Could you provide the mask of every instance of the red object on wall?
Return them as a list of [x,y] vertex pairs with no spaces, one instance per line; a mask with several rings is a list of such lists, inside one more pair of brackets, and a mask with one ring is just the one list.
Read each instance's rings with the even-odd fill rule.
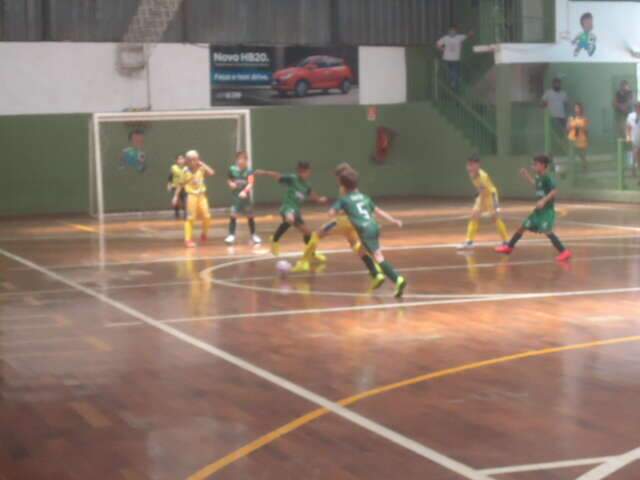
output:
[[376,144],[375,153],[373,157],[373,161],[378,164],[382,164],[386,162],[389,153],[391,149],[396,136],[396,132],[386,127],[381,126],[376,129]]
[[369,106],[367,112],[367,117],[368,121],[376,121],[378,117],[378,110],[376,106]]

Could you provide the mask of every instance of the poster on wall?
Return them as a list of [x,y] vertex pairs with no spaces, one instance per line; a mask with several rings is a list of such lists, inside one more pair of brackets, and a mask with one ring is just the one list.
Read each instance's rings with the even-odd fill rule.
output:
[[557,0],[556,5],[556,18],[557,40],[555,44],[500,44],[496,53],[496,63],[536,63],[540,62],[557,63],[636,63],[640,62],[640,30],[632,19],[640,19],[640,3],[625,1],[593,1]]
[[211,45],[210,50],[211,72],[211,106],[251,105],[307,105],[330,104],[359,104],[358,71],[358,47],[219,47]]

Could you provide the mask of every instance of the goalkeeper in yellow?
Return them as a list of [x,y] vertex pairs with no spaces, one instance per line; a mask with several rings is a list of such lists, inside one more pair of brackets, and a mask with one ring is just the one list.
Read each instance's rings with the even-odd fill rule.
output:
[[184,189],[187,194],[187,216],[184,229],[185,235],[185,244],[188,249],[197,246],[193,240],[193,230],[195,221],[200,219],[202,222],[201,242],[206,242],[211,217],[205,181],[206,177],[214,175],[215,171],[201,160],[197,151],[191,150],[186,153],[187,169],[183,177]]
[[501,217],[499,202],[498,191],[490,177],[484,170],[480,168],[480,159],[476,156],[471,156],[467,162],[467,170],[471,181],[478,193],[467,228],[467,237],[465,242],[459,246],[459,250],[466,250],[474,248],[474,241],[479,228],[480,219],[483,214],[489,214],[495,221],[497,230],[502,240],[502,244],[506,244],[508,240],[508,232],[505,224]]
[[[320,240],[332,234],[340,235],[344,237],[356,254],[360,257],[367,268],[372,279],[372,288],[376,289],[380,287],[384,281],[385,277],[380,268],[375,262],[371,255],[365,249],[360,241],[359,235],[346,214],[342,213],[337,215],[335,219],[327,223],[313,233],[301,260],[295,266],[293,272],[305,272],[310,270],[310,263],[315,259],[317,246]],[[354,171],[352,167],[347,163],[340,163],[335,170],[335,175],[339,179],[342,173],[348,171]],[[343,187],[340,187],[340,197],[345,194]]]

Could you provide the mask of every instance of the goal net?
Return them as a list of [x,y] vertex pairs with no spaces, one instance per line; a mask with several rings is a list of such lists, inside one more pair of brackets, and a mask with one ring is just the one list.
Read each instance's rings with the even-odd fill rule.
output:
[[117,215],[139,216],[169,214],[171,197],[167,190],[170,168],[178,155],[192,149],[197,150],[204,161],[216,170],[216,177],[209,181],[209,198],[213,206],[228,204],[228,191],[225,187],[226,172],[233,161],[237,151],[247,151],[250,164],[252,160],[250,111],[246,109],[226,110],[104,113],[97,113],[92,116],[90,128],[90,213],[102,223],[106,217]]

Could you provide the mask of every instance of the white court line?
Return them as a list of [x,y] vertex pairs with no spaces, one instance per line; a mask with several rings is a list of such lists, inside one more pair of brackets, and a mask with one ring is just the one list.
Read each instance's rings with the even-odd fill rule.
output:
[[[194,256],[171,257],[145,260],[138,260],[118,262],[90,263],[53,266],[43,266],[51,271],[72,269],[137,265],[147,265],[192,261],[218,260],[233,259],[256,258],[270,254],[267,249],[263,248],[251,254],[238,255],[234,254],[207,256],[198,257]],[[384,246],[384,251],[402,251],[423,250],[456,249],[461,243],[448,243],[399,246]],[[613,240],[638,239],[638,235],[609,235],[605,236],[595,236],[587,238],[583,236],[572,236],[561,238],[565,242],[579,242],[599,240]],[[544,238],[522,239],[518,245],[526,245],[549,244],[548,239]],[[344,248],[340,249],[319,249],[324,253],[331,254],[352,252],[352,249]],[[476,247],[490,247],[499,245],[497,241],[475,242]],[[287,258],[301,256],[303,251],[284,252],[280,257]],[[23,267],[9,268],[9,271],[22,270],[29,270]]]
[[601,480],[624,468],[630,464],[639,460],[640,460],[640,447],[618,456],[609,457],[609,459],[597,467],[589,471],[577,478],[577,480]]
[[[503,294],[492,296],[478,296],[470,295],[466,298],[458,299],[406,302],[397,302],[369,305],[289,310],[283,310],[268,312],[260,312],[241,314],[218,315],[180,318],[158,321],[164,324],[175,324],[207,321],[286,316],[303,315],[312,315],[348,312],[359,312],[394,309],[398,310],[431,306],[464,304],[469,303],[501,302],[522,300],[580,296],[620,294],[640,292],[640,287],[629,287],[627,288],[558,292],[531,293],[521,294]],[[127,327],[141,325],[141,322],[120,322],[122,323],[106,324],[107,328]]]
[[585,222],[579,221],[567,220],[563,218],[561,223],[566,223],[584,226],[588,226],[596,228],[616,229],[628,231],[639,232],[640,234],[640,227],[621,226],[619,225],[605,224]]
[[179,340],[220,359],[306,400],[328,410],[346,420],[359,426],[364,429],[460,475],[471,480],[491,480],[491,478],[466,465],[444,455],[363,416],[348,409],[286,379],[276,375],[243,359],[187,334],[177,329],[162,323],[148,316],[143,313],[94,290],[86,287],[68,279],[48,269],[0,248],[0,254],[14,261],[24,265],[85,294],[143,322],[149,326],[157,329]]
[[500,475],[512,473],[518,473],[535,471],[559,469],[572,467],[594,465],[599,465],[609,460],[614,457],[600,457],[598,458],[589,458],[573,460],[551,462],[543,463],[493,468],[481,470],[484,473],[488,475]]

